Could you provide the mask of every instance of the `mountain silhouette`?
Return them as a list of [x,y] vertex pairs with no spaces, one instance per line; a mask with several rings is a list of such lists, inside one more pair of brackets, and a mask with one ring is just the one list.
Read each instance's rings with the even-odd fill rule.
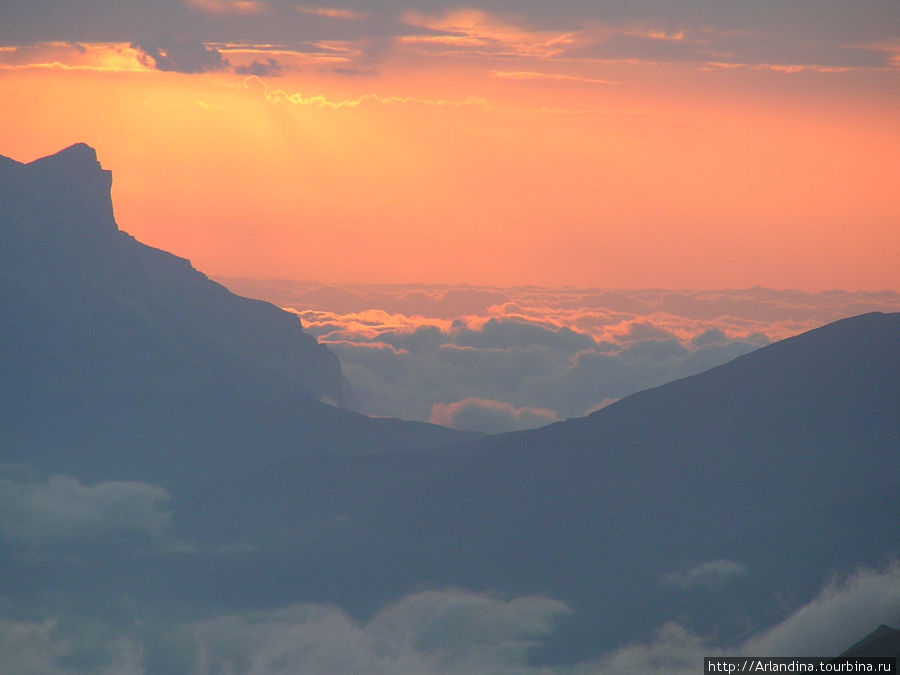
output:
[[192,474],[229,473],[308,451],[375,451],[404,442],[427,448],[464,437],[437,426],[366,418],[319,402],[341,403],[346,388],[336,356],[303,330],[298,318],[268,303],[239,297],[194,269],[187,260],[142,244],[116,226],[110,197],[111,173],[102,169],[92,148],[80,143],[26,165],[0,157],[0,303],[4,324],[0,354],[4,382],[0,395],[4,421],[0,433],[5,455],[0,459],[96,479],[115,477],[178,481]]
[[900,658],[900,630],[882,624],[874,631],[856,643],[840,654],[841,657],[887,657]]
[[117,229],[110,198],[111,172],[101,169],[93,149],[78,143],[54,155],[23,165],[4,158],[0,165],[0,187],[4,314],[15,331],[33,330],[32,335],[18,334],[10,337],[11,347],[24,349],[7,359],[9,364],[29,373],[29,386],[43,395],[73,387],[132,391],[147,387],[174,389],[196,386],[197,382],[228,379],[234,386],[271,385],[276,381],[312,396],[341,401],[344,387],[337,358],[303,330],[297,318],[269,304],[238,297],[192,268],[188,261],[144,245]]

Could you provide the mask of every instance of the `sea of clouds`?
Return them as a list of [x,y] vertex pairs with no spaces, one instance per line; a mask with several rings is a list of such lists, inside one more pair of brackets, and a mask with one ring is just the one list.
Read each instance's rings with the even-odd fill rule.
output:
[[[14,673],[425,673],[555,673],[583,675],[699,673],[704,655],[828,656],[848,647],[881,624],[900,623],[900,568],[895,560],[832,580],[804,605],[787,607],[771,625],[729,645],[692,631],[684,621],[658,625],[654,634],[577,663],[546,665],[536,658],[579,610],[557,598],[539,594],[517,596],[463,588],[423,588],[394,599],[363,617],[332,604],[292,601],[251,609],[190,601],[141,602],[134,592],[143,583],[142,570],[196,556],[230,557],[234,550],[207,550],[174,534],[180,516],[166,487],[135,481],[82,482],[72,476],[33,476],[20,467],[0,466],[0,541],[5,569],[22,581],[0,597],[0,667]],[[766,344],[844,317],[871,311],[900,311],[898,293],[807,293],[761,289],[699,292],[460,288],[411,286],[335,287],[293,282],[228,282],[233,289],[295,310],[307,330],[338,353],[353,392],[351,404],[365,413],[434,421],[454,427],[491,431],[529,427],[589,412],[635,391],[712,367]],[[757,571],[735,560],[716,558],[672,569],[658,579],[659,588],[714,598],[751,580]]]
[[[95,594],[70,594],[60,587],[24,608],[8,598],[0,598],[0,648],[4,672],[52,674],[78,672],[115,673],[379,673],[437,675],[470,673],[594,675],[699,673],[705,655],[830,656],[849,646],[882,623],[895,624],[900,618],[900,568],[895,561],[879,569],[860,569],[845,578],[831,580],[817,596],[766,629],[734,645],[718,645],[708,636],[695,635],[676,621],[659,626],[652,638],[621,646],[590,660],[550,666],[533,659],[574,609],[559,600],[542,595],[510,596],[459,589],[424,589],[396,599],[366,617],[353,617],[335,605],[305,602],[231,612],[198,605],[144,608],[109,580],[98,584]],[[36,481],[20,477],[0,480],[0,536],[12,561],[34,565],[65,564],[72,569],[97,559],[98,553],[113,558],[189,555],[190,546],[171,535],[167,491],[139,482],[107,482],[89,486],[65,475]],[[715,560],[670,574],[660,582],[709,593],[742,580],[751,571],[731,561]]]
[[825,292],[779,291],[761,288],[714,291],[612,290],[528,287],[506,288],[403,285],[323,285],[302,282],[225,279],[224,283],[239,294],[268,300],[299,315],[305,329],[338,354],[350,389],[349,407],[369,415],[435,422],[449,427],[493,433],[541,426],[557,420],[586,415],[632,393],[715,367],[767,344],[843,318],[870,311],[900,311],[900,294],[893,292]]

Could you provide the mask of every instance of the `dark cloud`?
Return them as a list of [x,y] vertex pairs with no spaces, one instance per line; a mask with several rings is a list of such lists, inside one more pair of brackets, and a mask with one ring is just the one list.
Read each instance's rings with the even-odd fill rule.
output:
[[233,67],[234,72],[244,75],[250,75],[259,77],[268,76],[279,76],[283,74],[284,70],[284,66],[273,58],[269,58],[264,62],[253,60],[250,64]]
[[674,337],[671,333],[648,322],[640,321],[635,321],[627,325],[626,331],[618,336],[623,341],[635,341],[651,339],[658,340],[663,340],[670,339]]
[[229,62],[217,49],[209,47],[200,42],[175,38],[165,38],[157,40],[148,40],[131,44],[134,48],[143,52],[145,64],[154,66],[157,70],[185,73],[199,73],[223,71],[229,67]]
[[143,63],[158,70],[194,74],[200,73],[230,71],[240,75],[263,77],[278,77],[284,74],[286,67],[283,63],[271,56],[262,60],[255,59],[248,63],[240,64],[233,64],[216,48],[198,41],[179,38],[167,37],[159,40],[149,40],[133,43],[131,47],[140,50]]
[[551,326],[532,321],[527,321],[514,318],[505,319],[491,318],[480,328],[472,329],[462,324],[453,337],[453,344],[465,347],[504,349],[512,347],[543,346],[574,352],[596,346],[594,340],[588,335],[574,331],[568,328]]
[[695,336],[691,341],[695,346],[702,346],[708,344],[720,344],[730,342],[724,332],[717,328],[711,328]]
[[627,360],[636,361],[642,359],[653,361],[663,361],[673,359],[681,360],[688,356],[690,352],[675,338],[661,339],[649,338],[632,342],[619,353],[620,357]]
[[441,346],[449,342],[450,336],[435,325],[425,325],[417,328],[411,332],[398,331],[380,335],[380,340],[399,349],[403,349],[416,354],[425,353],[432,353]]
[[[802,0],[790,3],[754,3],[730,0],[714,3],[697,3],[690,0],[634,2],[572,0],[550,4],[537,1],[488,0],[477,5],[494,23],[514,27],[516,31],[486,36],[480,41],[502,54],[516,53],[503,41],[513,35],[539,31],[578,34],[572,44],[554,44],[557,56],[700,64],[713,62],[762,66],[806,64],[818,68],[892,68],[890,44],[896,37],[900,6],[892,0],[862,0],[852,3],[835,0]],[[352,62],[338,67],[342,74],[363,75],[398,49],[398,36],[457,34],[406,20],[409,15],[441,18],[449,13],[448,5],[431,0],[381,2],[375,12],[367,2],[304,5],[280,0],[254,2],[219,0],[138,0],[124,4],[111,0],[99,0],[79,6],[77,13],[58,0],[6,3],[0,31],[0,45],[21,45],[39,42],[134,42],[134,35],[163,34],[176,29],[196,44],[277,44],[289,47],[305,42],[339,41],[353,45]],[[213,52],[174,55],[171,46],[140,42],[158,69],[182,72],[207,72],[224,67]]]
[[[468,399],[500,401],[510,409],[481,409],[471,405],[455,412],[471,415],[476,413],[493,417],[493,423],[467,427],[445,409],[441,419],[461,428],[502,430],[546,423],[554,413],[559,418],[581,416],[601,403],[724,363],[759,346],[738,339],[687,347],[674,338],[633,340],[598,344],[585,334],[548,329],[547,325],[516,320],[487,322],[481,327],[452,327],[423,326],[412,331],[387,329],[370,338],[337,330],[331,333],[332,341],[343,335],[351,341],[328,342],[340,358],[354,394],[354,406],[371,414],[437,421],[434,405],[446,406]],[[511,413],[518,408],[544,409],[549,415],[514,417]]]

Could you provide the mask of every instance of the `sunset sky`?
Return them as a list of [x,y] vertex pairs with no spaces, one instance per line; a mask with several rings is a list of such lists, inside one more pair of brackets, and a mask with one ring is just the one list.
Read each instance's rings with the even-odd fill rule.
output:
[[118,225],[142,241],[186,257],[207,274],[343,282],[399,282],[566,285],[615,288],[741,288],[755,285],[809,290],[898,288],[900,245],[900,6],[895,0],[755,2],[745,0],[624,2],[489,0],[458,5],[417,0],[352,1],[318,5],[284,0],[164,0],[65,2],[0,0],[0,154],[27,162],[81,140],[96,148],[103,167],[113,170],[113,197]]

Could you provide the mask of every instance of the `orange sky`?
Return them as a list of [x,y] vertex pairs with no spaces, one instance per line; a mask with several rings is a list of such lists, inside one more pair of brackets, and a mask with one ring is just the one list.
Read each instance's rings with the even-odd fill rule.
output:
[[[864,68],[705,61],[560,57],[558,43],[573,51],[584,35],[518,25],[484,13],[407,14],[403,21],[427,33],[395,37],[374,62],[343,44],[322,46],[314,55],[267,48],[208,47],[228,59],[229,67],[189,73],[160,71],[144,51],[124,41],[37,45],[0,50],[0,154],[26,162],[81,140],[94,146],[104,167],[114,171],[113,197],[118,224],[141,240],[189,258],[201,270],[215,275],[312,279],[327,282],[427,282],[625,287],[737,287],[897,289],[900,265],[900,86],[896,53],[891,66]],[[280,72],[242,75],[239,64],[278,58]],[[203,11],[239,10],[244,4],[206,2]],[[674,33],[640,39],[684,41]]]

